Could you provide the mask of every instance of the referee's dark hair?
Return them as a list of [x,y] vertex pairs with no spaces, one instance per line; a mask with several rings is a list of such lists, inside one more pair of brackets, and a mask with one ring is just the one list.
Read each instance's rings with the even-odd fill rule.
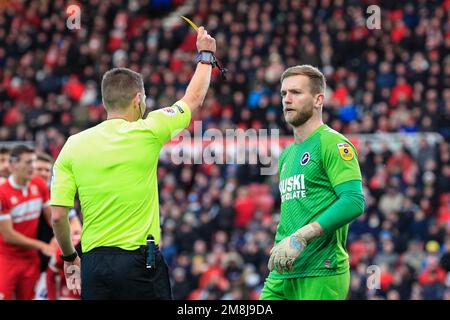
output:
[[124,110],[129,106],[137,92],[144,93],[144,87],[142,78],[140,74],[127,68],[115,68],[106,72],[103,76],[101,86],[101,92],[104,106],[106,110]]
[[10,152],[10,162],[16,161],[20,161],[21,154],[34,153],[34,150],[31,148],[25,145],[18,145],[14,147],[13,147],[11,151]]

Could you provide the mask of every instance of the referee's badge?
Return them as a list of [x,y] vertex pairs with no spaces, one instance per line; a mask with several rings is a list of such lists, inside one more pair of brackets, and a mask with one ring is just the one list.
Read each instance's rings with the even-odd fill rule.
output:
[[174,108],[168,107],[167,107],[157,110],[167,115],[168,116],[175,116],[176,114],[176,110]]
[[305,152],[302,156],[301,159],[300,164],[303,166],[307,164],[309,162],[310,158],[310,154],[309,152]]
[[337,145],[340,155],[344,160],[348,161],[353,159],[354,155],[353,150],[348,143],[339,143]]

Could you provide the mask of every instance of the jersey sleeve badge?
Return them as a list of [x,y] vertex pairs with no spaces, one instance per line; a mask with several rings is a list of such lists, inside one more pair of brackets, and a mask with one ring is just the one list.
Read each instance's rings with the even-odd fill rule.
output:
[[175,116],[176,114],[176,110],[174,108],[170,107],[167,107],[163,108],[158,110],[158,111],[163,113],[168,116]]
[[349,161],[353,159],[354,158],[354,154],[353,150],[349,144],[347,143],[339,143],[337,145],[340,155],[344,160]]

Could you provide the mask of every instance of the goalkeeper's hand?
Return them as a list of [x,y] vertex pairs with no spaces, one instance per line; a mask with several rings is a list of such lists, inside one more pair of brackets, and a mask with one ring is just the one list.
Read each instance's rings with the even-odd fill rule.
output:
[[285,270],[289,272],[292,268],[295,261],[300,255],[311,240],[323,234],[323,231],[321,227],[316,221],[301,228],[290,236],[285,238],[272,248],[268,266],[269,270],[271,271],[276,268],[281,273]]

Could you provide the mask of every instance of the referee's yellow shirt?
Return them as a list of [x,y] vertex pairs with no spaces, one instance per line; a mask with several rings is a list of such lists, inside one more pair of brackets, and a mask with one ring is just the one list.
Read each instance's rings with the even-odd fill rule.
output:
[[123,119],[110,119],[70,137],[61,151],[54,165],[51,189],[51,205],[73,207],[75,194],[78,191],[83,217],[82,247],[84,253],[101,246],[113,246],[128,250],[134,250],[146,243],[146,236],[152,234],[158,244],[160,239],[160,228],[157,174],[158,157],[162,146],[174,136],[189,125],[191,114],[189,107],[182,101],[177,101],[174,105],[149,113],[146,119],[130,122]]

